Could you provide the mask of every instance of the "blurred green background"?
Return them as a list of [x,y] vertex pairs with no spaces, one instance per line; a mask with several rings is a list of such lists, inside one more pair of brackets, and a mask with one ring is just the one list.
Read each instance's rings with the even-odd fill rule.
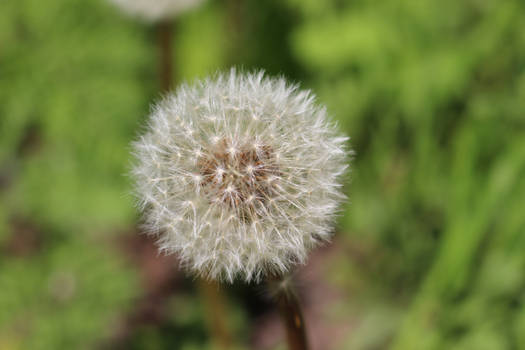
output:
[[[313,349],[470,349],[474,350],[525,349],[525,4],[519,0],[210,0],[174,20],[174,77],[177,82],[201,77],[233,65],[265,69],[271,75],[281,74],[315,92],[350,137],[356,154],[347,191],[350,197],[332,245],[314,252],[310,263],[298,274]],[[0,5],[0,349],[213,349],[213,340],[208,333],[206,308],[196,283],[179,272],[174,258],[158,257],[151,238],[141,235],[128,176],[130,146],[159,92],[156,27],[125,16],[105,0],[1,0]],[[226,299],[225,316],[236,349],[284,349],[279,321],[261,286],[235,285],[221,289]]]

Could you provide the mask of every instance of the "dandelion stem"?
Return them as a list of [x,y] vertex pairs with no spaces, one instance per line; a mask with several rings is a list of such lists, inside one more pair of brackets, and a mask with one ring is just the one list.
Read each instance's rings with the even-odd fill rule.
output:
[[242,36],[243,29],[242,16],[244,11],[243,7],[244,7],[243,0],[226,0],[227,12],[227,30],[229,34],[230,40],[229,55],[230,55],[229,59],[230,63],[235,64],[239,62],[239,50],[242,44],[241,40],[243,39]]
[[275,282],[279,283],[275,295],[276,300],[282,319],[285,328],[288,346],[289,350],[308,350],[308,345],[304,319],[299,300],[292,286],[290,281],[283,279]]
[[232,339],[228,329],[224,315],[225,315],[224,300],[221,292],[217,283],[200,279],[199,281],[199,285],[205,304],[207,311],[208,320],[209,327],[213,337],[212,341],[213,341],[216,348],[221,349],[230,349],[232,344]]
[[163,21],[158,23],[158,28],[159,62],[159,73],[160,81],[162,92],[167,92],[172,88],[173,84],[173,76],[172,78],[173,70],[172,66],[173,54],[172,49],[173,28],[172,24],[168,21]]

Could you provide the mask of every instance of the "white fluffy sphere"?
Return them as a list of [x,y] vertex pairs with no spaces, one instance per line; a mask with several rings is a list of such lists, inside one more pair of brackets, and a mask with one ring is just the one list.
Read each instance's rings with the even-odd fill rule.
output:
[[165,20],[174,17],[180,13],[196,6],[203,2],[203,0],[109,0],[125,12],[132,16],[138,17],[149,22],[153,22]]
[[331,237],[334,217],[344,196],[342,192],[342,178],[348,163],[347,138],[339,135],[334,124],[328,120],[325,109],[315,104],[313,95],[288,84],[283,78],[274,79],[265,77],[264,73],[240,74],[233,70],[228,74],[219,74],[213,78],[182,86],[173,94],[167,95],[152,111],[146,133],[133,145],[137,161],[133,170],[140,202],[148,229],[159,235],[159,247],[165,253],[177,253],[185,267],[194,273],[206,278],[229,281],[239,278],[247,281],[258,280],[267,275],[282,275],[297,263],[304,263],[310,250]]

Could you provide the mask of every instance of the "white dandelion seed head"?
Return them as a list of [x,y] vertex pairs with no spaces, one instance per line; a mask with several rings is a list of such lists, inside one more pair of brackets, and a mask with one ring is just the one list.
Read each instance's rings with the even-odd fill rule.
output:
[[155,22],[170,19],[185,11],[197,6],[203,2],[203,0],[109,0],[126,13],[132,16],[140,18],[148,22]]
[[234,71],[178,88],[175,94],[167,95],[152,111],[146,133],[133,145],[137,162],[133,169],[138,195],[148,229],[158,234],[160,251],[178,254],[184,266],[192,272],[206,278],[232,282],[236,278],[255,282],[267,275],[282,275],[295,265],[305,263],[309,250],[330,238],[339,205],[345,198],[342,192],[342,176],[347,168],[349,152],[346,147],[347,138],[339,135],[334,124],[329,121],[325,109],[316,105],[313,94],[286,83],[282,78],[267,78],[263,72],[244,74]]

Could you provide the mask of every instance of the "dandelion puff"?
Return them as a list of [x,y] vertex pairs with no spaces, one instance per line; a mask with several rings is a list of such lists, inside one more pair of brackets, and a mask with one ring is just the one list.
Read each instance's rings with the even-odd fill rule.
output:
[[159,250],[168,254],[176,253],[190,272],[208,279],[231,282],[235,279],[257,281],[266,276],[281,276],[296,265],[305,263],[309,251],[331,237],[335,216],[344,197],[341,187],[342,178],[347,168],[349,152],[346,147],[347,138],[339,134],[334,123],[329,120],[325,108],[318,106],[312,93],[289,84],[282,78],[269,78],[262,72],[243,74],[233,69],[228,73],[218,74],[212,78],[181,86],[175,92],[164,97],[152,110],[145,133],[133,145],[136,160],[133,170],[140,207],[143,211],[147,230],[158,235]]
[[148,22],[154,22],[166,20],[174,17],[183,12],[199,5],[204,0],[109,0],[124,12],[132,16],[140,18]]

